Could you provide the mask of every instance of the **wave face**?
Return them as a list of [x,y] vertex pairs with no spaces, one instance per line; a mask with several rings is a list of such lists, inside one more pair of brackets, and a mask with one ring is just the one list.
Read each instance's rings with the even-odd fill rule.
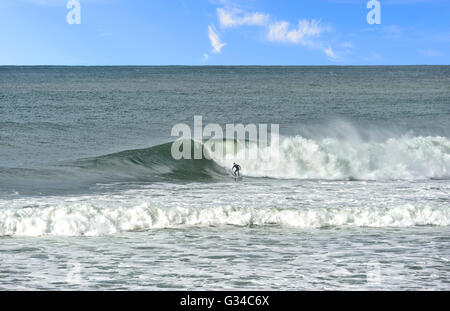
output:
[[183,206],[167,208],[155,207],[147,203],[142,203],[132,207],[101,207],[81,202],[76,204],[67,205],[61,202],[53,207],[30,207],[19,209],[12,208],[0,209],[0,236],[39,236],[50,235],[73,236],[89,236],[106,235],[129,231],[139,231],[160,228],[171,228],[183,226],[219,226],[223,225],[250,226],[278,225],[299,228],[318,228],[339,226],[360,227],[405,227],[431,225],[440,226],[450,226],[450,210],[446,207],[415,207],[409,204],[391,208],[367,208],[359,207],[337,208],[315,208],[295,209],[239,207],[224,206],[210,207],[205,208],[201,207]]
[[[255,144],[238,149],[237,153],[228,152],[223,156],[213,153],[213,159],[223,167],[230,167],[235,160],[243,167],[243,175],[257,177],[285,178],[300,179],[316,179],[339,180],[344,179],[377,180],[402,179],[408,180],[427,179],[446,179],[450,177],[450,139],[443,137],[410,137],[390,138],[383,141],[369,142],[331,138],[315,139],[308,139],[301,136],[293,137],[280,137],[278,149],[272,146],[260,148]],[[246,159],[244,155],[252,151],[257,155],[257,159]]]
[[[197,160],[184,159],[176,160],[171,156],[171,151],[172,142],[144,149],[129,150],[99,157],[79,160],[74,165],[90,172],[105,175],[111,175],[112,180],[147,181],[212,181],[218,179],[226,174],[225,170],[213,161],[205,158]],[[193,153],[195,148],[202,148],[202,145],[190,140],[191,149]]]

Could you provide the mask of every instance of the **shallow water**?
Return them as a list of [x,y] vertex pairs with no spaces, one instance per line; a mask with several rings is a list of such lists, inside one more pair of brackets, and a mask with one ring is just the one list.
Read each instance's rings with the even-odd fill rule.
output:
[[131,232],[99,237],[77,237],[67,238],[54,236],[38,238],[2,238],[1,289],[75,289],[184,290],[358,290],[362,289],[411,290],[446,290],[449,286],[449,230],[438,227],[415,227],[406,229],[388,228],[343,228],[303,229],[272,226],[252,227],[223,226],[219,227],[153,229],[143,232]]

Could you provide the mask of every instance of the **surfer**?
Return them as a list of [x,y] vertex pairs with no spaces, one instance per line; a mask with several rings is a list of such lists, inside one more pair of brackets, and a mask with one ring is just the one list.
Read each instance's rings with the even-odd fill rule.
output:
[[241,168],[240,165],[239,165],[235,163],[233,163],[232,171],[233,171],[234,176],[240,176],[239,172]]

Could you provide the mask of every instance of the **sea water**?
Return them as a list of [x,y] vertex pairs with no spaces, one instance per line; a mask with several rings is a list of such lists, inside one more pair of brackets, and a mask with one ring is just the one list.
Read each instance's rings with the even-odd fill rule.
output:
[[[370,67],[0,67],[0,289],[175,290],[340,290],[377,289],[400,290],[450,290],[450,66]],[[172,127],[180,122],[192,126],[195,115],[202,116],[204,124],[280,124],[280,138],[275,161],[269,157],[239,161],[245,178],[236,181],[230,173],[234,155],[214,155],[211,160],[175,160],[171,157]]]

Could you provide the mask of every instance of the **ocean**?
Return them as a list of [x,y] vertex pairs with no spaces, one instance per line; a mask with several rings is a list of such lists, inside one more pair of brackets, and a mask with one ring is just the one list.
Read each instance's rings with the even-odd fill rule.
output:
[[[390,290],[450,290],[450,66],[296,67],[213,67],[45,67],[4,67],[0,68],[0,290]],[[258,159],[237,159],[235,153],[215,154],[209,159],[175,159],[171,156],[172,128],[181,122],[193,128],[194,116],[201,116],[204,124],[279,124],[279,143],[275,158],[265,156],[265,149],[260,149]],[[243,179],[235,180],[229,172],[235,160],[242,166]],[[250,140],[223,142],[250,147]]]

